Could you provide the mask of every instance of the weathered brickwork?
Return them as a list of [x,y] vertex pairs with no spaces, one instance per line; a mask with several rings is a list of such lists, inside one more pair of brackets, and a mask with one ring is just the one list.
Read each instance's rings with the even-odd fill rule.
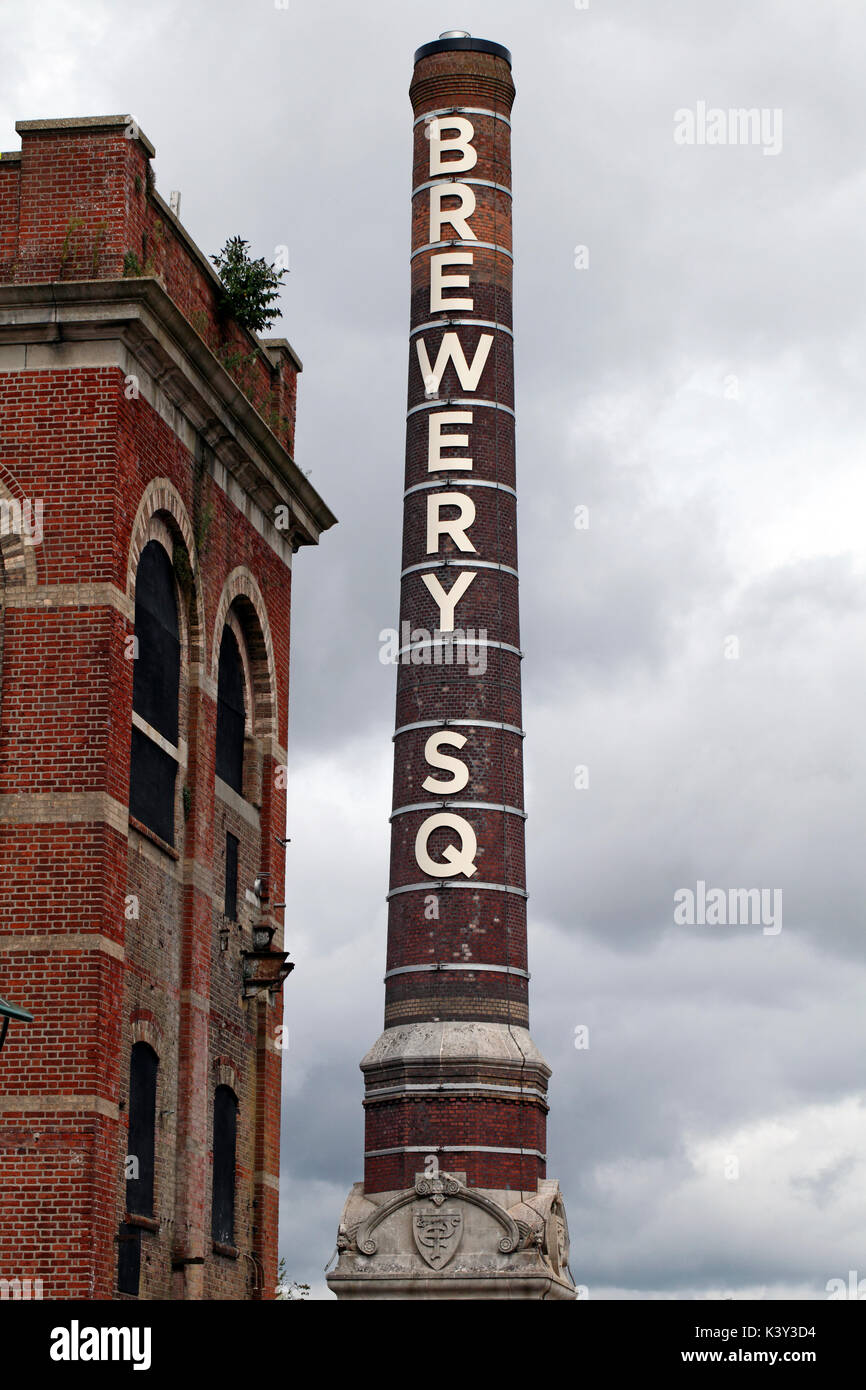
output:
[[[494,53],[453,51],[425,56],[417,65],[411,91],[414,115],[410,333],[406,464],[400,617],[403,658],[398,669],[385,1029],[439,1020],[527,1028],[528,1004],[514,406],[514,349],[512,329],[512,212],[509,116],[514,93],[507,62]],[[539,1074],[531,1096],[515,1073],[500,1072],[474,1092],[466,1088],[487,1066],[481,1055],[469,1073],[457,1058],[445,1060],[427,1080],[442,1088],[438,1093],[376,1096],[383,1082],[378,1067],[367,1068],[365,1193],[411,1186],[427,1152],[466,1171],[468,1184],[493,1190],[534,1189],[544,1176],[546,1075]],[[417,841],[428,818],[443,810],[470,823],[477,840],[473,875],[433,881],[418,866]],[[446,793],[424,787],[430,733],[443,729],[466,738],[457,755],[468,776],[464,789]],[[466,573],[472,582],[456,607],[454,635],[484,646],[446,646],[432,655],[425,641],[440,630],[440,602],[422,578],[432,574],[446,591]],[[467,172],[434,171],[430,145],[440,119],[446,140],[462,134],[448,116],[458,112],[477,158]],[[469,499],[472,512],[461,541],[448,531],[431,537],[429,499],[435,494]],[[476,380],[469,386],[453,353],[432,385],[418,343],[435,375],[440,349],[456,341],[466,364],[488,353]],[[431,306],[437,259],[443,252],[467,257],[443,273],[467,278],[445,288],[446,307]],[[454,839],[454,827],[445,824],[428,833],[428,857],[440,865]],[[437,459],[431,444],[431,418],[442,436]],[[474,199],[464,227],[448,222]],[[468,296],[472,305],[446,306],[457,296]],[[448,420],[448,411],[471,412],[471,418]]]
[[447,31],[417,51],[411,88],[414,140],[408,397],[384,1029],[360,1063],[365,1082],[364,1177],[350,1188],[338,1223],[336,1264],[326,1277],[338,1299],[572,1299],[568,1228],[558,1182],[546,1176],[547,1063],[529,1033],[516,492],[512,305],[510,114],[515,92],[508,49],[461,31]]
[[[261,342],[219,311],[220,285],[211,267],[153,187],[150,143],[127,117],[19,123],[23,150],[0,161],[0,601],[0,993],[32,1011],[35,1022],[11,1028],[0,1061],[0,1276],[42,1278],[45,1298],[129,1298],[118,1290],[118,1239],[123,1227],[140,1246],[139,1298],[271,1298],[276,1280],[283,955],[284,835],[292,554],[335,520],[292,459],[298,359],[285,339]],[[141,552],[153,541],[170,561],[179,626],[180,672],[172,845],[129,813],[136,579]],[[157,1055],[153,1217],[126,1214],[131,1051],[143,1042]],[[241,793],[215,777],[219,641],[230,626],[241,654],[246,722]],[[238,1100],[233,1243],[216,1245],[211,1234],[214,1094],[226,1085]],[[237,917],[226,917],[226,835],[238,840]],[[8,523],[16,505],[40,506],[39,535]]]

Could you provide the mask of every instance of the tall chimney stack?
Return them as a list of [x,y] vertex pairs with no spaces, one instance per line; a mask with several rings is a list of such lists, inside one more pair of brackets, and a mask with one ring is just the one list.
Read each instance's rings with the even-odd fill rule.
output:
[[417,51],[410,93],[414,114],[410,334],[404,515],[384,1032],[364,1059],[366,1128],[364,1181],[352,1187],[337,1234],[339,1262],[327,1281],[339,1298],[574,1298],[563,1197],[545,1169],[548,1066],[529,1035],[515,468],[515,413],[512,315],[511,58],[506,48],[453,29]]

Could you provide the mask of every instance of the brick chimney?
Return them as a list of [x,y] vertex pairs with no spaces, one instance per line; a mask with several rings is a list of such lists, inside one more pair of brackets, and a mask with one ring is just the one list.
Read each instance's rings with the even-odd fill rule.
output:
[[339,1264],[328,1280],[338,1297],[571,1298],[575,1293],[567,1265],[568,1237],[562,1198],[545,1168],[548,1066],[528,1034],[528,984],[517,549],[512,295],[511,60],[503,46],[452,31],[417,51],[411,89],[414,141],[408,406],[384,1033],[364,1059],[366,1128],[364,1181],[351,1192],[339,1227]]

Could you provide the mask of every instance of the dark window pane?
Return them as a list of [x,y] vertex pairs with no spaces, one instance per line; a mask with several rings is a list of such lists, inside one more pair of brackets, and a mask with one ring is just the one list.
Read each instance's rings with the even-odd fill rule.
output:
[[225,626],[221,641],[218,674],[217,726],[216,743],[216,774],[237,792],[243,793],[243,766],[245,715],[243,670],[237,641],[230,628]]
[[133,709],[174,745],[178,739],[178,710],[180,651],[177,609],[171,563],[165,550],[157,541],[150,541],[142,551],[136,579],[135,634],[137,641],[137,654],[134,664]]
[[228,1245],[234,1245],[235,1164],[237,1120],[237,1100],[233,1092],[225,1085],[216,1088],[214,1103],[212,1237],[215,1241]]
[[118,1291],[124,1293],[138,1296],[140,1283],[140,1244],[141,1230],[122,1223],[119,1228],[118,1241]]
[[156,1094],[158,1059],[152,1048],[145,1043],[135,1043],[132,1048],[130,1074],[128,1157],[136,1160],[137,1177],[128,1177],[126,1183],[126,1206],[128,1212],[145,1216],[153,1216],[155,1144]]
[[225,916],[233,920],[237,920],[237,895],[239,839],[230,833],[226,833],[225,897],[225,905],[224,910]]
[[177,765],[174,759],[137,728],[133,727],[131,733],[130,798],[130,813],[170,845],[174,846],[174,800]]
[[[180,649],[177,608],[172,564],[163,546],[151,540],[142,551],[136,577],[135,612],[135,634],[137,649],[133,673],[133,710],[172,744],[177,745],[179,733],[178,712],[179,701]],[[176,762],[140,731],[133,727],[130,770],[130,813],[168,843],[174,845],[174,801]]]

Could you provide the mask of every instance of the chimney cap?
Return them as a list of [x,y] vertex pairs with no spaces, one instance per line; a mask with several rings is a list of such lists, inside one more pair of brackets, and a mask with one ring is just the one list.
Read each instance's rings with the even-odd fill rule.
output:
[[438,40],[425,44],[415,52],[414,60],[416,64],[425,57],[448,51],[464,51],[489,53],[504,59],[511,68],[512,58],[510,51],[502,45],[491,41],[472,37],[464,31],[448,30]]

